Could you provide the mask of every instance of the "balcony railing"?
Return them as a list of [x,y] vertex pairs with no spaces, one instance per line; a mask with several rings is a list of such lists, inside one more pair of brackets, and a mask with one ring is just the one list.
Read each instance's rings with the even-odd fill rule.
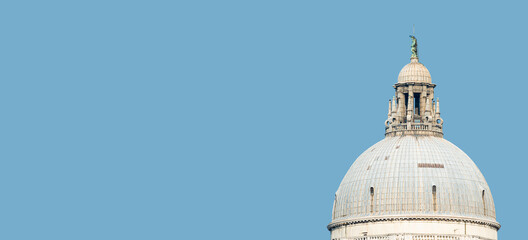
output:
[[403,123],[399,124],[389,124],[385,129],[386,135],[404,135],[408,134],[427,135],[443,135],[442,125],[435,123]]

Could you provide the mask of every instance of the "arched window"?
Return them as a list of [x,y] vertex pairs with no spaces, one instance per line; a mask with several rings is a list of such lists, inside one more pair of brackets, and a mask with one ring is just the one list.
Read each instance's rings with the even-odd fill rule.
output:
[[370,192],[371,200],[370,198],[371,202],[370,211],[372,214],[374,210],[374,188],[372,187],[370,187]]
[[483,207],[484,215],[486,215],[486,210],[485,195],[485,190],[482,190],[482,199]]
[[433,211],[435,211],[436,213],[437,209],[437,196],[436,191],[437,193],[436,185],[433,185],[432,188],[433,205]]

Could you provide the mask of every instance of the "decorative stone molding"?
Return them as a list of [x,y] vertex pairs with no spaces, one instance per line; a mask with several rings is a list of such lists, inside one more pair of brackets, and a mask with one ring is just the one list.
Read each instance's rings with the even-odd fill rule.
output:
[[450,234],[389,234],[385,235],[378,235],[364,236],[349,238],[333,238],[330,240],[495,240],[493,239],[487,238],[480,236],[472,235]]
[[330,231],[335,228],[348,225],[388,221],[436,221],[459,222],[465,222],[477,224],[484,225],[495,228],[496,230],[500,229],[501,225],[497,222],[480,219],[468,218],[452,216],[382,216],[378,217],[374,217],[360,218],[345,220],[339,220],[331,223],[326,227]]
[[385,136],[396,136],[413,135],[432,136],[443,137],[442,124],[424,123],[420,123],[398,124],[390,124],[390,122],[386,122],[385,132]]

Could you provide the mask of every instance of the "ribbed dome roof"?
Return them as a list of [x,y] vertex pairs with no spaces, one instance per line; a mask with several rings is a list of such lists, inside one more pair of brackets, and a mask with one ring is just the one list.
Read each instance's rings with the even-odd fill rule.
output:
[[[392,216],[401,217],[453,217],[479,220],[495,223],[495,208],[490,190],[483,176],[473,161],[461,150],[450,142],[440,137],[424,136],[403,136],[401,137],[387,137],[374,145],[361,154],[352,165],[341,183],[336,195],[333,214],[333,222],[367,218]],[[433,187],[436,191],[436,195],[433,194]]]
[[410,63],[403,67],[399,74],[398,79],[398,83],[417,82],[423,82],[430,83],[432,82],[431,77],[431,76],[428,70],[424,65],[419,62],[417,58],[412,58]]

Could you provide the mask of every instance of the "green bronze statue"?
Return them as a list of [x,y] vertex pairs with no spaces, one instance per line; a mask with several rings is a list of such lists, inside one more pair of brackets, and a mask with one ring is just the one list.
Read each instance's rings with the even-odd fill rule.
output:
[[414,35],[409,35],[409,36],[412,40],[411,50],[412,54],[411,58],[418,58],[418,47],[417,40]]

